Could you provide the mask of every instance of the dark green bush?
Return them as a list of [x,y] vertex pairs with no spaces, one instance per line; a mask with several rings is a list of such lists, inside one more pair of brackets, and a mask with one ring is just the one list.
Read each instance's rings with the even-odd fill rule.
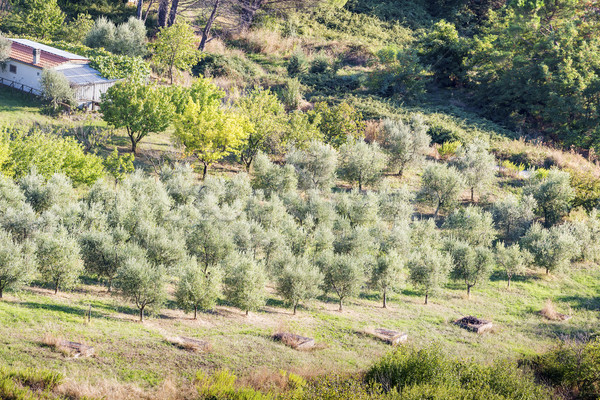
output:
[[304,54],[300,52],[292,55],[289,59],[286,66],[288,74],[291,76],[296,76],[304,74],[308,70],[307,62],[306,58]]

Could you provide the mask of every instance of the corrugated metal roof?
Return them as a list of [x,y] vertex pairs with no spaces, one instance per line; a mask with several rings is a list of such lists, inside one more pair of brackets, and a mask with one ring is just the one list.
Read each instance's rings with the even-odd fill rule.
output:
[[100,76],[99,72],[86,64],[83,65],[79,64],[64,64],[54,69],[63,74],[73,86],[80,86],[92,84],[98,84],[112,82],[116,80],[109,80]]
[[69,60],[80,60],[84,61],[88,60],[87,58],[79,55],[62,50],[58,49],[36,42],[26,39],[11,38],[12,41],[35,49],[39,49],[45,52],[59,56],[65,58]]

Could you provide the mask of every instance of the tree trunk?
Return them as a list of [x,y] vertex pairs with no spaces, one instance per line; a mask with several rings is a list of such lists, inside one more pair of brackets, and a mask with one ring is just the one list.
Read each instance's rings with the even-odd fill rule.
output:
[[160,0],[159,4],[158,13],[158,26],[161,27],[165,27],[167,22],[168,9],[169,4],[169,0]]
[[4,298],[3,297],[3,287],[0,287],[0,299]]
[[143,5],[143,0],[138,0],[137,4],[136,17],[139,21],[140,20],[142,19]]
[[428,293],[426,293],[425,296],[425,300],[424,304],[427,305],[428,303]]
[[550,268],[546,267],[546,274],[549,275],[549,269]]
[[245,313],[246,316],[250,315],[249,314],[249,310],[246,310]]
[[403,172],[405,167],[406,166],[402,165],[399,170],[398,175],[398,177],[402,177],[403,176]]
[[387,308],[387,293],[385,289],[384,288],[383,295],[383,307],[381,308]]
[[475,202],[474,201],[474,187],[471,187],[470,191],[471,195],[471,203]]
[[339,310],[340,312],[343,311],[343,300],[341,297],[339,300]]
[[55,289],[54,294],[56,295],[58,293],[59,285],[59,280],[56,280],[55,283]]
[[221,0],[216,0],[213,9],[209,18],[202,33],[202,38],[200,43],[199,48],[200,51],[204,51],[206,43],[207,43],[210,32],[215,19],[216,19],[217,11],[220,4]]
[[137,143],[133,135],[134,134],[129,134],[130,139],[131,143],[131,150],[133,154],[136,154],[137,152]]
[[362,191],[362,181],[360,178],[358,181],[359,187],[359,191]]
[[435,210],[434,214],[434,218],[437,218],[438,216],[439,211],[441,204],[442,203],[438,203],[438,204]]
[[194,320],[197,320],[197,310],[198,308],[196,304],[194,307]]
[[243,0],[239,1],[241,9],[240,16],[240,23],[242,30],[246,30],[250,28],[257,10],[261,8],[264,0]]
[[108,293],[111,293],[112,289],[112,278],[108,279],[108,285],[107,289]]
[[507,289],[510,289],[511,279],[510,275],[507,280]]
[[169,17],[167,23],[169,27],[173,25],[175,22],[177,16],[177,12],[179,3],[179,0],[172,0],[171,4],[171,8],[169,13]]
[[207,174],[208,165],[207,163],[203,163],[204,165],[203,169],[203,173],[202,180],[204,180]]
[[467,285],[467,298],[470,299],[471,297],[471,289],[472,285],[468,284]]
[[[298,302],[295,302],[293,309],[293,315],[296,315],[297,308],[298,304]],[[1,297],[1,291],[0,293],[0,299]]]
[[140,318],[140,322],[144,322],[144,306],[143,306],[141,307],[140,308],[139,316]]

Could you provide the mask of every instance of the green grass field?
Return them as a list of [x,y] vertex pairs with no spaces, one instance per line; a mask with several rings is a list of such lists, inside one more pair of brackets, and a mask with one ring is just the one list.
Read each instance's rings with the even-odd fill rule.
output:
[[[358,372],[365,369],[388,351],[390,347],[363,334],[365,330],[382,327],[408,332],[410,342],[420,347],[432,345],[441,347],[451,355],[485,362],[505,358],[518,358],[541,352],[553,346],[560,338],[589,336],[596,334],[598,323],[600,268],[575,266],[572,270],[556,276],[534,271],[514,282],[510,291],[499,273],[493,275],[490,282],[475,289],[472,299],[468,300],[461,285],[451,283],[425,306],[422,297],[409,287],[392,297],[388,309],[381,309],[379,295],[368,292],[359,298],[349,300],[343,312],[338,312],[334,298],[311,302],[294,317],[273,294],[263,309],[246,317],[239,310],[220,304],[213,313],[200,313],[198,321],[175,309],[172,300],[143,324],[137,322],[137,310],[117,297],[110,296],[103,287],[82,284],[75,292],[54,294],[46,289],[34,287],[13,295],[7,295],[0,305],[0,359],[8,366],[18,368],[34,367],[63,373],[69,386],[91,386],[94,395],[104,396],[103,390],[130,385],[145,391],[155,390],[166,382],[186,383],[190,381],[198,370],[230,369],[242,378],[241,382],[264,389],[273,388],[282,369],[309,377],[317,374]],[[298,352],[270,339],[276,331],[286,331],[314,337],[318,343],[316,351]],[[95,348],[95,357],[72,359],[43,343],[57,338],[89,344]],[[479,335],[463,330],[451,323],[463,315],[473,315],[493,321],[495,327],[491,333]],[[202,339],[210,342],[210,351],[203,353],[188,352],[173,345],[168,340],[179,336]],[[564,322],[547,321],[538,312],[550,298],[559,312],[573,315],[572,319]],[[84,318],[90,304],[93,310],[91,324]]]

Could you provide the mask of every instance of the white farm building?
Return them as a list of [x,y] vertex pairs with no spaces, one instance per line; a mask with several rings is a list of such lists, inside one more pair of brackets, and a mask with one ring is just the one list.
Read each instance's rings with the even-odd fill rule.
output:
[[67,79],[75,92],[76,99],[79,105],[90,106],[99,102],[103,93],[117,81],[102,78],[98,71],[89,66],[89,59],[84,57],[26,39],[10,39],[12,43],[10,55],[0,69],[0,83],[27,92],[37,95],[42,95],[42,89],[40,81],[42,70],[47,69],[53,69],[62,73]]

